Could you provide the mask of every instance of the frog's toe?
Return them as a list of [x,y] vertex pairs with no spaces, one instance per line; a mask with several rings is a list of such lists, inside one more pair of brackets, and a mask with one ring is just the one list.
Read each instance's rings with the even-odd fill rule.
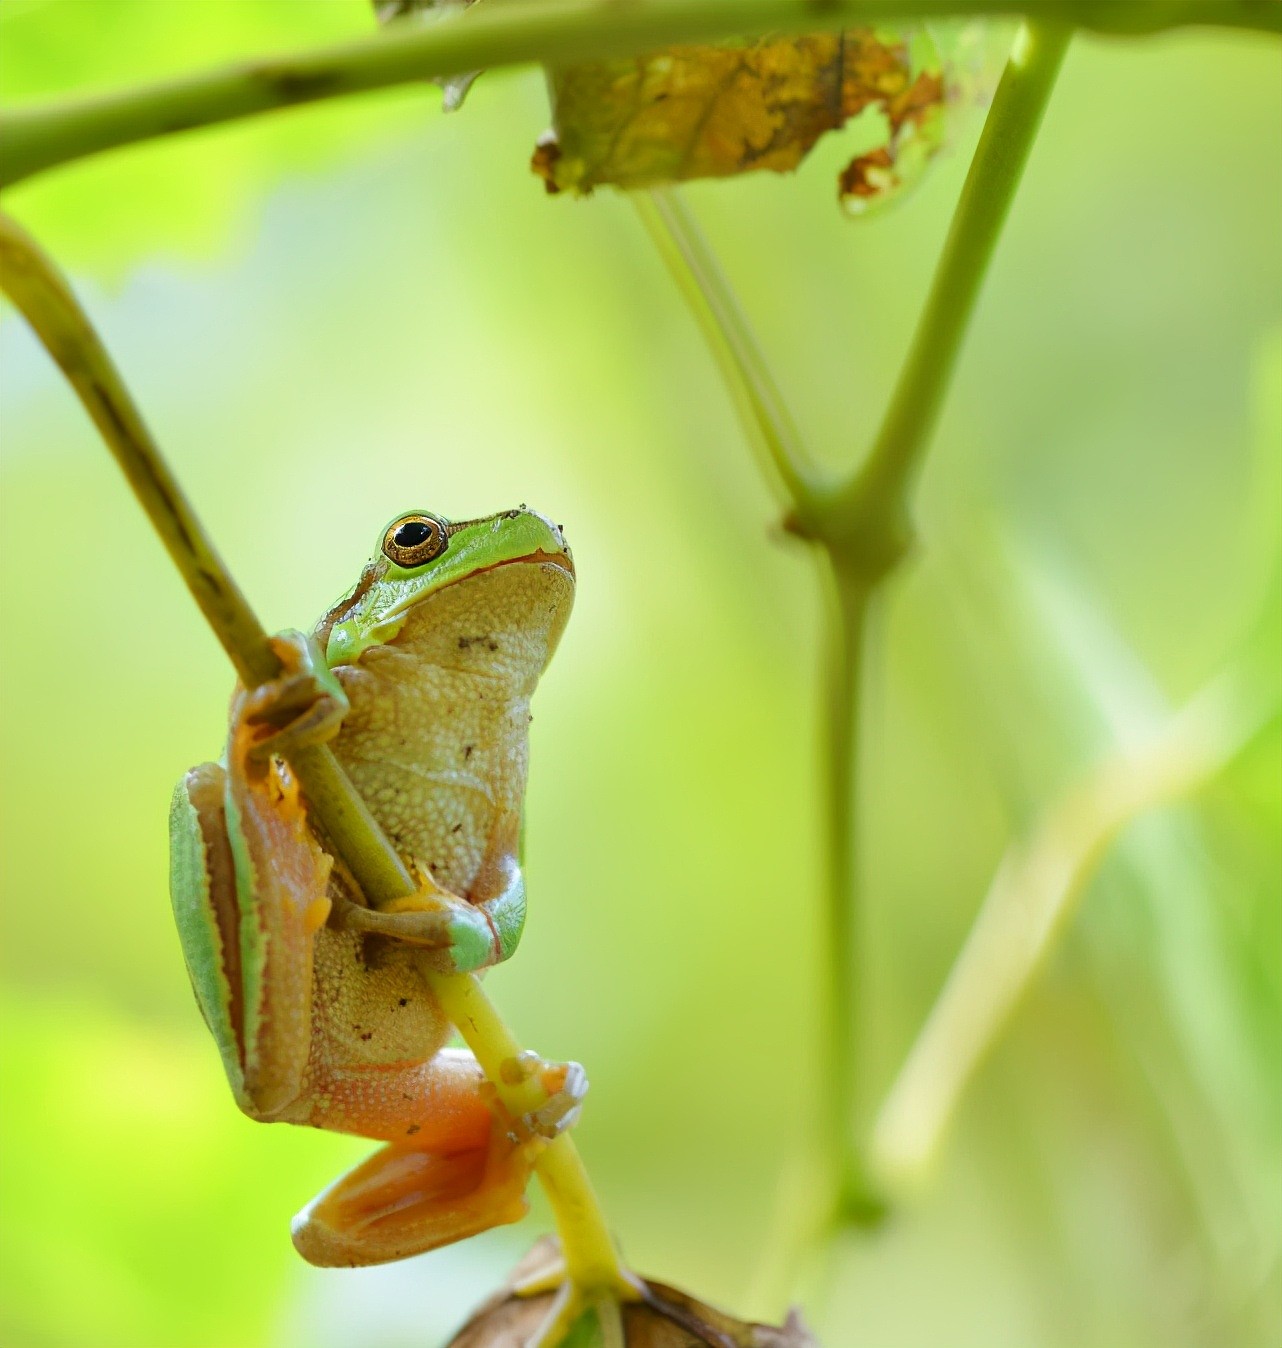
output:
[[500,940],[492,925],[475,906],[464,901],[451,913],[448,925],[449,945],[445,955],[450,972],[461,974],[475,972],[493,965],[501,958]]
[[411,895],[377,909],[368,909],[352,904],[340,905],[338,922],[346,928],[389,937],[423,947],[423,961],[435,971],[448,974],[470,973],[493,965],[500,957],[499,940],[492,925],[476,905],[440,890],[426,900],[420,895]]
[[434,914],[437,924],[436,940],[424,943],[436,947],[426,955],[426,962],[440,973],[463,974],[477,971],[497,963],[501,956],[498,933],[479,906],[433,885],[419,893],[394,901],[383,908],[385,914],[408,916],[421,911]]
[[275,678],[242,695],[237,712],[238,720],[252,731],[252,754],[261,757],[331,740],[350,707],[344,689],[325,662],[315,641],[297,632],[284,632],[272,638],[272,648],[281,661],[281,673]]
[[565,1069],[563,1084],[553,1093],[542,1107],[524,1116],[524,1121],[536,1135],[550,1139],[554,1138],[575,1125],[581,1116],[583,1102],[589,1088],[589,1084],[585,1069],[577,1061],[559,1065]]
[[504,1078],[510,1082],[529,1079],[537,1075],[547,1095],[545,1103],[536,1109],[525,1113],[514,1121],[516,1136],[552,1140],[575,1125],[579,1120],[589,1084],[585,1069],[578,1062],[552,1063],[529,1051],[516,1058],[507,1060],[501,1065]]

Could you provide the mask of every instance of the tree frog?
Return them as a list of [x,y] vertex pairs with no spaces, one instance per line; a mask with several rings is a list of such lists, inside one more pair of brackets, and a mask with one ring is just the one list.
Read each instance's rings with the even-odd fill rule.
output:
[[[365,1265],[412,1255],[523,1216],[530,1169],[542,1145],[575,1119],[587,1083],[580,1067],[524,1056],[503,1070],[540,1076],[548,1103],[520,1120],[506,1115],[470,1053],[445,1047],[453,1029],[422,978],[422,964],[448,972],[476,971],[509,957],[521,935],[526,899],[519,858],[531,694],[565,627],[576,586],[572,558],[559,527],[525,506],[486,518],[454,523],[424,510],[403,514],[388,525],[354,589],[325,614],[310,637],[290,631],[272,639],[283,670],[271,683],[233,696],[225,757],[187,772],[174,793],[170,819],[172,900],[190,977],[239,1107],[253,1119],[311,1125],[381,1140],[385,1146],[314,1199],[293,1221],[293,1241],[304,1258],[321,1265]],[[282,753],[321,741],[328,743],[417,882],[417,893],[380,908],[369,905],[312,820]]]

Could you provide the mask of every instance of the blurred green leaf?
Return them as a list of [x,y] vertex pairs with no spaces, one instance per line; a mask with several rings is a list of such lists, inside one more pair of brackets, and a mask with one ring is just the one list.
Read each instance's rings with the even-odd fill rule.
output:
[[[1246,1243],[1260,1250],[1282,1239],[1282,1215],[1266,1195],[1282,1174],[1267,1155],[1280,1122],[1268,1088],[1280,1003],[1253,998],[1248,967],[1260,959],[1277,968],[1280,952],[1252,950],[1237,917],[1223,901],[1216,852],[1207,819],[1185,810],[1164,812],[1131,825],[1093,885],[1078,930],[1120,1040],[1132,1055],[1157,1106],[1153,1154],[1165,1162],[1166,1182],[1190,1202],[1189,1220],[1201,1226],[1209,1265],[1201,1267],[1202,1292],[1242,1335],[1248,1320],[1268,1314],[1255,1273],[1235,1264],[1233,1252]],[[1095,600],[1082,589],[1067,566],[1028,541],[1011,547],[1004,564],[976,585],[975,576],[957,587],[973,610],[968,654],[986,691],[987,720],[1009,777],[1017,817],[1027,813],[1051,760],[1055,776],[1079,769],[1113,744],[1137,751],[1172,713],[1166,697]],[[1246,751],[1274,740],[1279,691],[1250,648],[1239,647],[1230,666],[1253,701],[1257,726]],[[1281,803],[1276,779],[1272,790],[1274,814]],[[1278,837],[1276,817],[1267,832]]]
[[[404,104],[422,106],[422,95],[412,90],[399,96],[399,116],[387,106],[398,97],[355,101],[262,119],[251,125],[186,134],[118,152],[20,186],[7,195],[8,206],[36,235],[57,238],[60,263],[114,279],[140,259],[162,253],[207,257],[241,235],[248,209],[285,175],[318,172],[386,137],[405,121]],[[174,76],[218,64],[370,33],[375,23],[365,0],[254,0],[201,0],[198,23],[190,6],[147,0],[27,0],[0,6],[0,96],[8,106],[63,95],[86,94]]]
[[0,1173],[2,1309],[0,1327],[5,1343],[60,1348],[221,1348],[264,1343],[295,1258],[287,1234],[288,1215],[327,1180],[327,1169],[351,1144],[310,1145],[280,1129],[261,1129],[240,1116],[218,1075],[210,1072],[207,1043],[120,1017],[101,1004],[18,999],[7,991],[0,995],[0,1093],[5,1101],[0,1126],[6,1162]]

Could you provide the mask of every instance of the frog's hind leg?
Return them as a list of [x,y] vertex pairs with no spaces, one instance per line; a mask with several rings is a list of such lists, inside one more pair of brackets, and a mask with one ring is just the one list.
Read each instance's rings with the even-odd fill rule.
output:
[[294,1246],[310,1263],[326,1266],[368,1265],[408,1257],[520,1219],[528,1209],[523,1195],[543,1139],[520,1123],[513,1125],[491,1106],[491,1094],[473,1057],[464,1051],[444,1050],[422,1065],[335,1070],[316,1093],[325,1103],[312,1120],[315,1125],[387,1140],[388,1144],[321,1193],[293,1221]]
[[297,785],[281,766],[272,762],[246,763],[235,736],[229,749],[230,769],[207,763],[191,769],[177,785],[170,811],[171,897],[188,969],[199,1006],[213,1034],[239,1107],[253,1118],[268,1120],[286,1113],[301,1093],[310,1047],[314,940],[330,909],[327,888],[331,861],[309,832]]

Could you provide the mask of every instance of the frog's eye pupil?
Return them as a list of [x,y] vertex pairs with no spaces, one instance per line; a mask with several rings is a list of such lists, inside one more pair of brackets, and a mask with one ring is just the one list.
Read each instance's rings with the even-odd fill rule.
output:
[[414,520],[401,525],[395,532],[395,543],[402,548],[412,548],[421,544],[431,537],[433,532],[426,522],[418,520]]
[[445,522],[432,515],[417,514],[400,519],[388,527],[383,542],[383,553],[391,561],[404,568],[418,567],[432,560],[446,550],[449,537]]

